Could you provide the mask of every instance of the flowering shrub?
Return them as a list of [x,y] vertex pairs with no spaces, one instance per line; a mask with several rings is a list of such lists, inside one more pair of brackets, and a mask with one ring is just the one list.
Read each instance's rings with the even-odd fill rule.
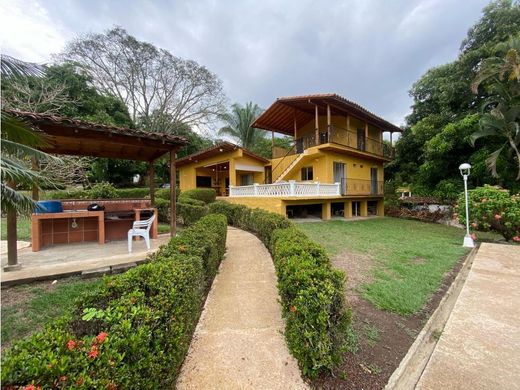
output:
[[73,312],[59,319],[41,331],[16,343],[4,353],[2,360],[2,387],[7,388],[32,388],[127,389],[131,388],[144,389],[173,388],[177,374],[187,352],[192,334],[201,311],[205,295],[224,254],[227,226],[225,216],[209,215],[181,233],[151,257],[149,262],[122,274],[105,278],[102,286],[80,298]]
[[345,275],[341,272],[333,269],[329,258],[322,247],[314,243],[302,232],[296,229],[293,224],[283,216],[258,209],[251,209],[245,206],[218,201],[209,205],[210,211],[226,215],[229,224],[252,232],[261,239],[272,254],[278,280],[278,288],[286,324],[285,335],[290,351],[297,359],[304,375],[314,377],[324,370],[332,369],[339,356],[339,351],[346,335],[346,329],[351,319],[351,313],[344,300],[344,289]]
[[[495,231],[502,235],[507,241],[512,240],[516,242],[520,242],[520,195],[510,195],[509,191],[496,186],[485,185],[469,191],[470,225],[473,229],[483,231]],[[459,196],[457,207],[457,211],[459,219],[462,224],[466,224],[464,193]]]

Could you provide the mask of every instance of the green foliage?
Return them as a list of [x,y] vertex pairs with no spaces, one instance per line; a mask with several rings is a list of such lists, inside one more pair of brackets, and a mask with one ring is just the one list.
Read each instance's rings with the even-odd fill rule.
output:
[[330,260],[321,246],[314,243],[303,233],[297,229],[284,217],[264,210],[250,208],[221,201],[209,205],[210,211],[226,215],[229,224],[255,233],[271,251],[278,278],[278,286],[286,324],[285,335],[290,351],[297,359],[304,375],[313,378],[323,371],[332,369],[338,358],[341,348],[344,343],[351,317],[351,312],[344,299],[344,289],[345,275],[341,272],[333,269]]
[[93,186],[88,192],[89,197],[93,199],[112,199],[118,197],[118,193],[115,187],[111,184],[107,182],[101,182],[103,183],[98,183]]
[[[268,138],[265,137],[258,139],[256,143],[252,146],[251,151],[265,158],[270,159],[272,158],[272,140]],[[292,148],[293,143],[293,139],[290,137],[283,136],[285,137],[275,137],[274,142],[274,146],[286,149],[288,150]]]
[[185,199],[188,198],[200,200],[207,204],[214,202],[216,198],[216,192],[212,189],[197,188],[185,191],[179,196],[179,202],[181,202]]
[[235,139],[239,144],[241,146],[250,150],[260,139],[265,138],[266,132],[262,130],[254,128],[251,126],[257,117],[262,113],[262,109],[258,105],[248,102],[244,107],[238,103],[236,103],[231,106],[231,111],[220,115],[220,119],[227,124],[219,130],[219,135],[228,135]]
[[[59,319],[44,330],[14,344],[2,357],[2,386],[23,386],[31,383],[47,388],[56,387],[85,389],[96,388],[128,388],[151,389],[174,387],[176,377],[187,352],[192,334],[200,314],[205,295],[225,251],[226,221],[223,216],[213,215],[205,218],[173,239],[150,258],[149,262],[120,275],[105,278],[102,286],[81,297],[70,314]],[[86,313],[96,313],[83,319]]]
[[[507,0],[498,0],[491,3],[484,9],[481,19],[472,27],[462,45],[459,57],[456,61],[430,69],[413,85],[410,94],[414,101],[411,114],[407,118],[407,127],[396,144],[396,159],[385,168],[386,177],[395,180],[398,185],[405,182],[421,186],[425,191],[425,195],[431,195],[440,181],[455,179],[459,176],[457,167],[460,163],[475,160],[484,162],[482,155],[489,155],[503,145],[502,140],[489,138],[477,144],[475,149],[471,146],[469,136],[477,130],[481,104],[495,93],[491,90],[482,87],[478,94],[472,94],[471,84],[480,68],[487,60],[496,56],[496,45],[520,33],[520,3]],[[497,159],[497,166],[501,174],[500,179],[494,178],[484,169],[473,170],[472,179],[476,185],[499,183],[508,188],[515,188],[517,184],[514,177],[508,173],[518,168],[514,158],[502,155]]]
[[462,180],[458,179],[449,179],[447,180],[441,180],[436,186],[434,192],[433,190],[433,195],[441,200],[446,203],[454,203],[457,199],[460,193],[463,189],[463,185]]
[[[494,186],[486,185],[469,191],[469,199],[470,221],[472,228],[482,231],[494,231],[502,235],[507,241],[512,240],[516,242],[520,242],[520,195],[510,195],[510,191]],[[457,212],[461,223],[465,225],[466,221],[464,193],[461,193],[458,200]]]
[[204,202],[193,199],[186,198],[188,199],[179,200],[177,204],[177,215],[182,221],[183,225],[188,226],[192,225],[205,215],[208,213],[208,208]]

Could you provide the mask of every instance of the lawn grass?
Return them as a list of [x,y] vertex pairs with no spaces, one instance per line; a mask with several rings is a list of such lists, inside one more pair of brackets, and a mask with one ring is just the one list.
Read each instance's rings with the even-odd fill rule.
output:
[[[334,221],[298,224],[299,228],[305,232],[313,239],[323,245],[332,257],[346,250],[369,255],[375,262],[372,281],[361,285],[361,294],[378,308],[406,316],[416,313],[423,308],[430,296],[440,287],[443,277],[468,250],[462,247],[464,230],[443,225],[395,218],[377,218],[357,221]],[[492,239],[494,235],[487,234],[487,238]]]
[[[31,241],[31,218],[17,218],[17,226],[18,240],[27,241]],[[7,240],[7,222],[6,218],[1,218],[1,240]]]
[[75,299],[86,291],[91,290],[101,283],[100,279],[83,280],[78,278],[59,279],[55,285],[51,285],[51,281],[16,286],[2,292],[1,328],[2,348],[8,346],[15,340],[23,337],[43,328],[44,325],[62,315],[71,308]]

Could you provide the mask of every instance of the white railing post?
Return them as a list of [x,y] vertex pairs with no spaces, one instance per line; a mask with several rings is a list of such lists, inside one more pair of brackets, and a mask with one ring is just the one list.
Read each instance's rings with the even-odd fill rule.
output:
[[338,182],[335,183],[336,187],[336,193],[337,195],[341,195],[340,187],[340,183]]
[[233,196],[235,195],[234,192],[234,186],[230,185],[229,186],[229,196]]
[[258,183],[254,183],[253,186],[253,192],[255,196],[258,195],[258,188],[259,184]]
[[316,194],[319,195],[320,195],[320,182],[315,182],[316,186]]
[[295,196],[295,180],[289,180],[290,190],[290,196]]

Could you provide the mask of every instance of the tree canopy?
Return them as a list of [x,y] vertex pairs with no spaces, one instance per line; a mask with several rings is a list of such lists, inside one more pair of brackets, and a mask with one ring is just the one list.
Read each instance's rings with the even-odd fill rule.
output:
[[498,0],[492,2],[483,9],[482,17],[468,32],[467,37],[463,40],[458,58],[454,61],[428,70],[411,88],[410,94],[413,99],[412,111],[407,118],[407,124],[402,136],[396,144],[396,159],[388,165],[387,177],[399,183],[411,184],[416,193],[430,194],[441,191],[447,180],[457,184],[460,180],[457,166],[463,162],[469,162],[474,166],[471,177],[473,184],[500,184],[511,189],[518,189],[520,185],[511,171],[517,171],[515,158],[504,153],[497,157],[496,164],[498,177],[494,177],[487,168],[486,159],[503,144],[503,139],[490,137],[484,141],[477,141],[473,147],[470,136],[480,127],[480,120],[486,111],[483,107],[494,93],[489,87],[479,88],[476,94],[471,88],[483,64],[490,58],[496,57],[496,47],[520,33],[520,5],[517,1],[505,0]]

